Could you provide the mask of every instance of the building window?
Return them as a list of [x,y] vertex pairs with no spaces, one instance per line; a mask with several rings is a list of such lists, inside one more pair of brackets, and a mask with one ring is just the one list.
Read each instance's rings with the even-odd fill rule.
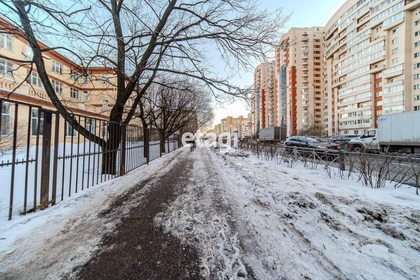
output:
[[52,62],[52,71],[53,71],[61,75],[63,74],[63,64],[60,63],[54,60]]
[[376,95],[377,97],[382,96],[382,91],[380,91],[376,93]]
[[108,110],[108,100],[103,100],[103,108],[104,110]]
[[399,62],[399,58],[396,58],[392,59],[392,64],[395,64]]
[[26,53],[25,58],[31,60],[33,59],[33,51],[31,47],[30,46],[26,46]]
[[382,82],[380,82],[376,84],[376,86],[377,88],[382,87]]
[[398,27],[392,30],[392,34],[394,34],[398,33],[399,29]]
[[414,106],[413,110],[416,111],[420,111],[420,106]]
[[399,38],[396,38],[391,41],[393,45],[394,44],[395,44],[399,42]]
[[13,63],[10,62],[0,58],[0,75],[6,76],[8,77],[12,77],[13,79]]
[[376,103],[377,106],[382,106],[382,101],[377,101],[377,105]]
[[32,112],[32,132],[32,136],[37,136],[38,124],[38,119],[39,121],[39,135],[42,136],[43,134],[43,133],[44,113],[42,111],[40,115],[39,114],[39,110],[37,109],[33,109]]
[[415,37],[419,35],[420,35],[420,31],[417,31],[413,34],[415,34]]
[[92,133],[95,134],[96,120],[90,118],[86,118],[85,122],[85,126],[86,130],[87,130]]
[[101,136],[104,138],[108,138],[108,126],[104,123],[101,128]]
[[43,87],[43,85],[41,79],[39,77],[38,73],[32,71],[30,74],[28,69],[27,71],[27,82],[32,85],[34,86]]
[[8,50],[13,52],[13,39],[10,35],[6,34],[2,33],[4,34],[0,34],[0,47]]
[[376,73],[376,78],[381,78],[382,77],[382,73],[378,73],[377,75]]
[[71,80],[75,81],[73,82],[78,82],[80,75],[80,74],[73,70],[71,70],[70,73]]
[[10,104],[6,103],[2,103],[1,120],[1,135],[6,136],[10,135],[11,133],[11,119]]
[[415,86],[414,84],[414,90],[419,90],[420,88],[420,84],[416,84]]
[[394,54],[398,53],[398,48],[394,48],[393,50],[392,48],[392,54]]
[[420,57],[420,51],[416,53],[414,53],[414,58]]
[[420,46],[420,41],[418,41],[414,43],[414,47],[416,47]]
[[76,129],[75,131],[70,124],[66,122],[66,137],[73,137],[77,135]]
[[83,75],[83,79],[82,77],[83,81],[82,79],[83,84],[87,84],[88,83],[88,79],[86,75]]
[[57,94],[61,94],[62,96],[63,92],[63,87],[64,89],[63,83],[59,82],[55,80],[51,80],[51,83],[54,89]]
[[103,82],[104,84],[108,84],[109,82],[109,78],[107,74],[104,74],[103,77]]
[[79,90],[78,90],[74,88],[70,88],[71,97],[77,99],[79,99]]
[[415,63],[414,65],[414,69],[420,68],[420,63]]
[[87,91],[83,91],[82,95],[82,99],[83,101],[87,101],[88,97],[88,95]]
[[420,100],[420,95],[416,95],[415,97],[414,95],[414,101]]

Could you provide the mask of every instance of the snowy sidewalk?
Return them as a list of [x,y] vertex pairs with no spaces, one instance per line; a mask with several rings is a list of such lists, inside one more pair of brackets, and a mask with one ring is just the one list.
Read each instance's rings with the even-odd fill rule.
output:
[[417,228],[420,223],[420,197],[415,195],[415,189],[404,186],[396,190],[390,185],[383,189],[373,190],[352,179],[348,180],[329,178],[321,166],[316,170],[298,166],[291,168],[258,159],[245,153],[235,151],[225,154],[210,148],[200,148],[192,152],[184,147],[124,176],[97,186],[51,208],[0,224],[0,279],[57,279],[61,278],[102,279],[132,278],[149,279],[196,279],[200,276],[205,279],[417,279],[420,271],[420,233]]

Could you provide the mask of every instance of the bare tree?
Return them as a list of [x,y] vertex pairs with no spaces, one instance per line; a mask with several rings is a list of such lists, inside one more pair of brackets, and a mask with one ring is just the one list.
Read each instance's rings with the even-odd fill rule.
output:
[[213,116],[210,104],[211,100],[211,96],[205,92],[199,90],[197,86],[185,80],[165,80],[161,82],[159,86],[154,87],[152,91],[149,92],[145,98],[145,107],[151,123],[160,133],[160,141],[161,153],[165,152],[165,141],[176,132],[184,132],[187,130],[193,133],[200,127],[212,119]]
[[[106,151],[115,151],[121,140],[120,136],[113,137],[108,140],[93,135],[68,114],[48,78],[43,54],[53,49],[66,51],[79,59],[83,67],[96,66],[103,66],[113,70],[117,78],[116,85],[117,89],[115,103],[110,113],[109,135],[118,135],[120,124],[128,124],[145,94],[159,73],[169,73],[191,78],[203,82],[216,98],[222,93],[234,96],[246,96],[247,92],[229,82],[229,75],[241,68],[251,70],[253,62],[263,60],[266,54],[273,51],[281,30],[289,16],[282,16],[281,8],[272,13],[265,11],[258,11],[257,0],[224,0],[183,1],[171,0],[137,1],[131,0],[67,1],[68,5],[61,2],[45,1],[40,2],[11,0],[1,2],[7,11],[1,15],[15,24],[24,32],[20,35],[28,41],[33,51],[33,62],[49,97],[58,111],[74,129],[98,144]],[[71,39],[69,46],[77,44],[79,48],[66,47],[61,42],[49,48],[39,44],[38,39],[53,33]],[[110,168],[102,170],[106,173],[115,173],[116,153],[109,152],[102,158]],[[220,76],[214,72],[213,60],[223,60],[226,64],[226,68],[234,71]],[[130,97],[134,99],[131,110],[125,114],[124,107]]]
[[323,137],[324,135],[324,128],[321,123],[316,123],[316,121],[314,115],[315,114],[310,114],[308,120],[308,121],[310,124],[307,128],[303,128],[297,131],[297,135],[306,136],[312,136]]

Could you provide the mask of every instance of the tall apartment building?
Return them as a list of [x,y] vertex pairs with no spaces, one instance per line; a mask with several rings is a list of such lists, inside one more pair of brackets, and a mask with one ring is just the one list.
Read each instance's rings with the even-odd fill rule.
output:
[[275,62],[270,63],[263,63],[259,65],[256,69],[254,73],[254,91],[253,100],[252,123],[253,128],[252,131],[257,134],[261,128],[262,129],[276,125],[278,121],[277,114],[278,116],[278,101],[277,97],[274,93],[275,81]]
[[283,35],[276,50],[276,99],[278,103],[276,106],[281,109],[277,111],[277,125],[287,125],[287,135],[290,136],[298,134],[314,125],[322,125],[323,108],[322,105],[322,58],[323,48],[322,39],[323,27],[314,27],[310,28],[293,28]]
[[420,1],[407,0],[403,1],[389,0],[348,0],[333,16],[326,25],[324,37],[324,86],[325,118],[324,125],[327,135],[340,134],[359,134],[370,128],[377,127],[383,115],[420,109]]

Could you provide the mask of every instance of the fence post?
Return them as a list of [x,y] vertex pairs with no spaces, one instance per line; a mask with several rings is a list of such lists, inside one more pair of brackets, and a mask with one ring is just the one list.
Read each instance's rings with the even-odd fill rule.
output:
[[345,165],[344,154],[342,150],[339,150],[339,159],[340,169],[341,171],[345,171]]
[[[49,190],[50,168],[50,162],[51,164],[50,157],[51,142],[52,120],[52,112],[43,111],[44,115],[43,131],[42,144],[42,154],[41,177],[41,189],[40,206],[42,210],[48,207],[49,203]],[[36,207],[36,205],[33,206]]]
[[[15,104],[15,114],[13,130],[13,148],[12,161],[13,163],[11,172],[11,189],[10,194],[9,215],[9,220],[13,219],[12,218],[13,204],[14,192],[14,188],[15,168],[16,157],[17,139],[17,134],[18,126],[17,128],[18,118],[18,104]],[[2,115],[0,115],[1,119]]]
[[150,138],[150,130],[146,128],[144,131],[145,135],[144,136],[144,152],[146,159],[147,164],[149,164],[149,154],[150,148],[149,150],[150,144],[149,146]]
[[121,125],[121,148],[120,167],[120,176],[124,175],[125,173],[125,168],[126,150],[126,125]]
[[52,187],[53,185],[52,192],[52,205],[55,205],[56,203],[57,183],[57,179],[58,159],[58,155],[59,135],[59,124],[60,118],[58,113],[56,113],[55,129],[54,144],[54,148],[53,167],[53,178]]

